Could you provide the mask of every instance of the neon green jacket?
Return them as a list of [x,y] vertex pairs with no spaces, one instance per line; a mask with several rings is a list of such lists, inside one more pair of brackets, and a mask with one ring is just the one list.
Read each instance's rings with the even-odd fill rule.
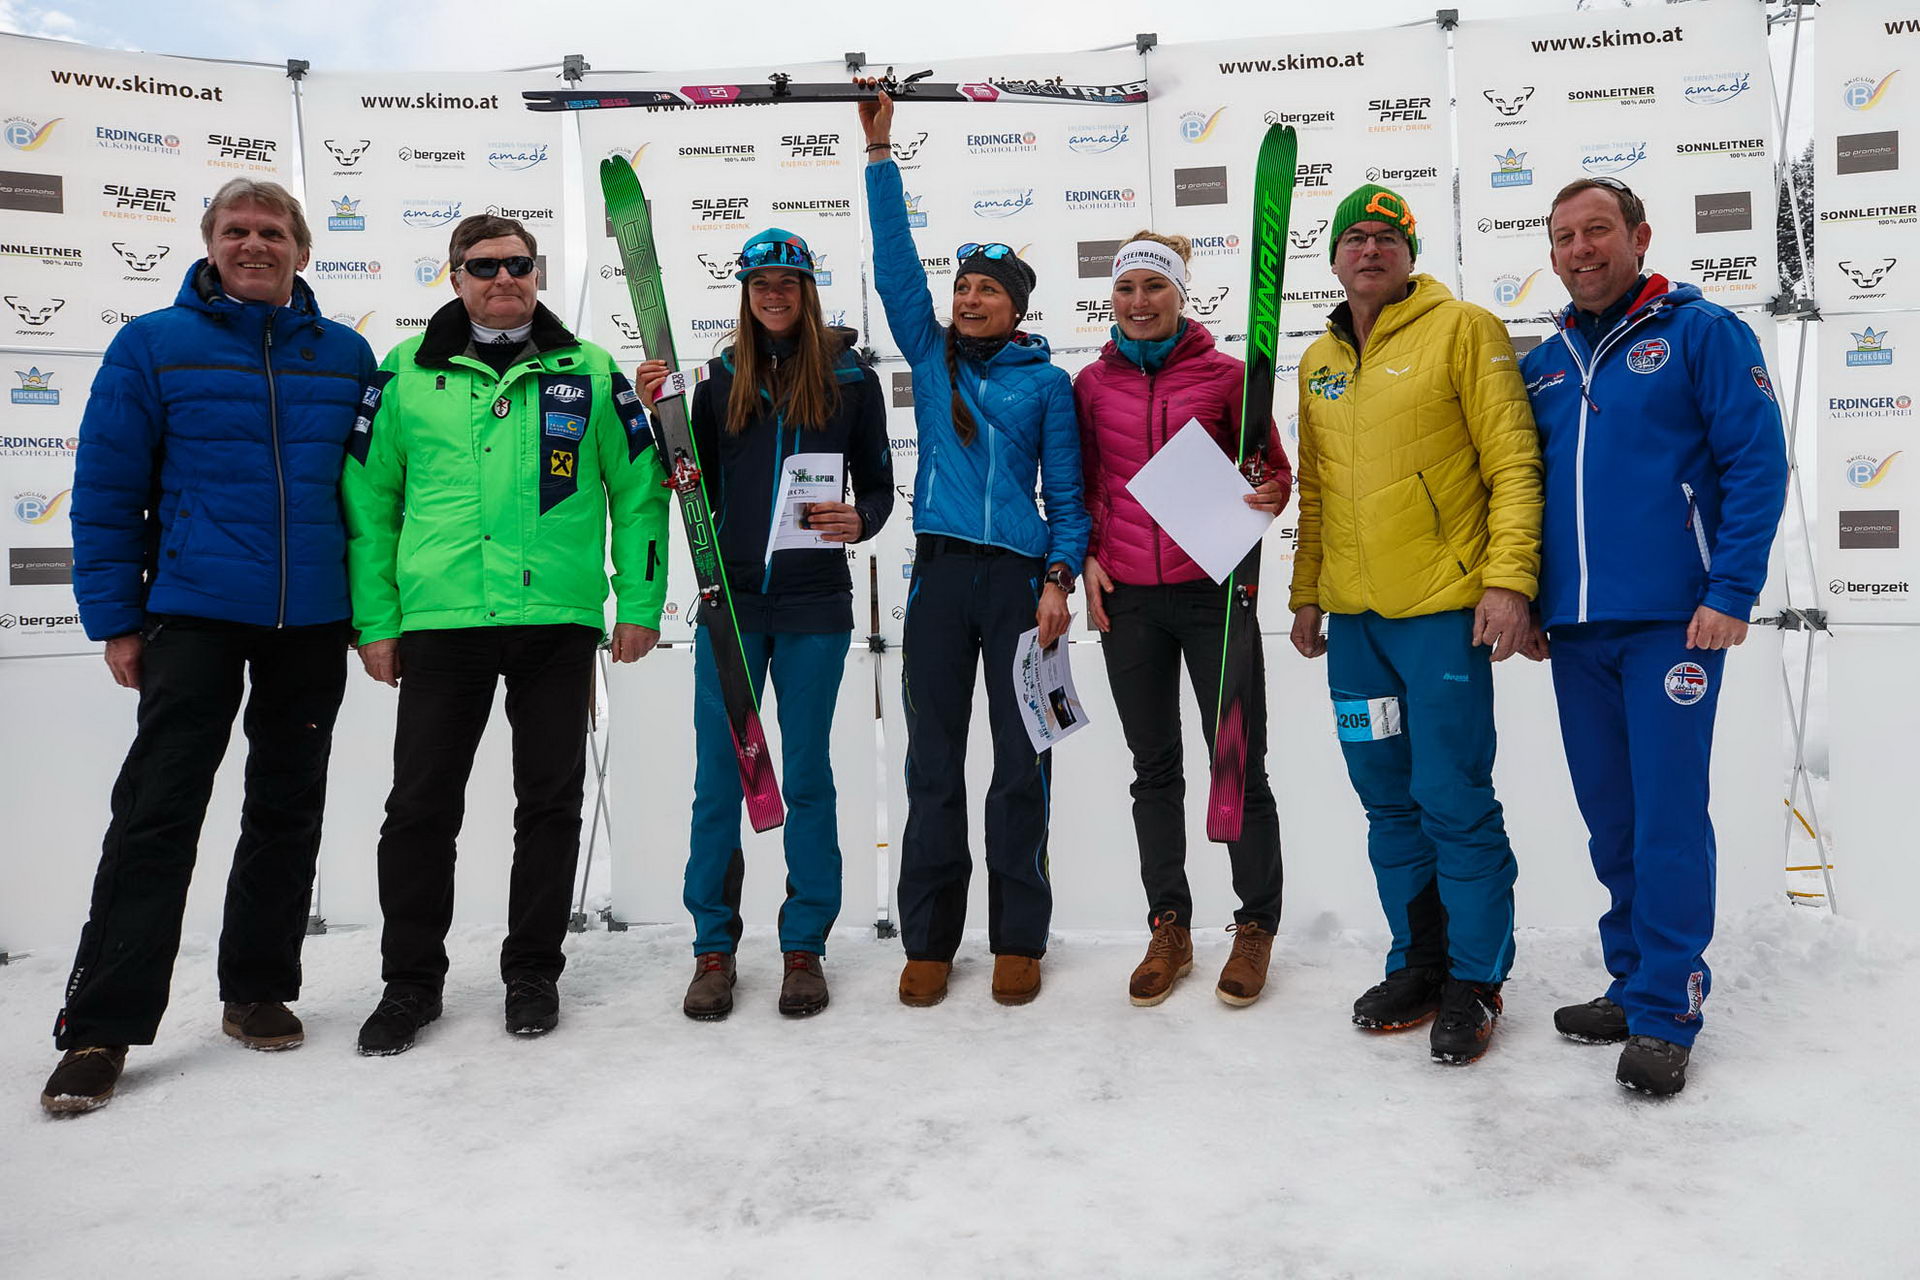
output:
[[649,424],[631,387],[606,351],[575,338],[544,306],[537,310],[528,348],[500,376],[469,351],[471,330],[464,306],[457,299],[434,315],[424,333],[390,350],[365,395],[342,478],[354,623],[363,644],[411,631],[514,624],[577,624],[605,629],[609,515],[617,622],[658,628],[666,587],[667,492]]

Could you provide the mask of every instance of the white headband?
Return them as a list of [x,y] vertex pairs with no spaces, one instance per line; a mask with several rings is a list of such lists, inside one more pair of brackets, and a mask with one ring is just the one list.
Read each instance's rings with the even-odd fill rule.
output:
[[1146,269],[1159,273],[1171,281],[1179,291],[1184,304],[1187,297],[1186,283],[1187,277],[1185,265],[1178,254],[1167,246],[1150,240],[1134,240],[1123,245],[1113,258],[1111,277],[1115,282],[1130,269]]

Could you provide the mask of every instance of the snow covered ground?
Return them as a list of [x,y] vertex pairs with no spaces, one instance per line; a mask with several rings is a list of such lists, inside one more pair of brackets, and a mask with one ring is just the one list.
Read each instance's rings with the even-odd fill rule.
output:
[[97,1115],[51,1121],[36,1107],[67,957],[41,953],[0,969],[0,1276],[26,1280],[92,1270],[133,1277],[935,1276],[1372,1277],[1567,1276],[1886,1277],[1915,1274],[1904,1222],[1920,1179],[1920,1116],[1911,1091],[1920,1027],[1902,1004],[1920,978],[1920,946],[1812,910],[1781,905],[1722,922],[1710,1018],[1686,1093],[1664,1104],[1630,1096],[1611,1083],[1614,1050],[1569,1044],[1552,1033],[1551,1008],[1598,992],[1598,953],[1587,930],[1526,931],[1495,1046],[1477,1066],[1447,1070],[1428,1061],[1423,1031],[1376,1038],[1347,1025],[1346,1005],[1375,978],[1382,938],[1287,922],[1266,999],[1235,1011],[1210,995],[1226,936],[1204,934],[1195,974],[1159,1009],[1130,1008],[1123,989],[1142,939],[1089,933],[1056,938],[1039,1001],[1012,1011],[990,1003],[983,943],[970,938],[945,1005],[909,1011],[894,1000],[898,944],[836,938],[828,963],[835,1004],[814,1020],[783,1021],[773,1009],[778,970],[770,936],[749,933],[733,1018],[694,1025],[677,1012],[690,964],[683,926],[571,938],[562,1027],[541,1041],[513,1041],[501,1031],[492,930],[458,929],[446,1015],[402,1058],[359,1059],[351,1043],[376,991],[377,937],[368,930],[309,940],[305,1048],[277,1055],[248,1053],[220,1036],[208,945],[189,941],[159,1045],[134,1051],[117,1100]]

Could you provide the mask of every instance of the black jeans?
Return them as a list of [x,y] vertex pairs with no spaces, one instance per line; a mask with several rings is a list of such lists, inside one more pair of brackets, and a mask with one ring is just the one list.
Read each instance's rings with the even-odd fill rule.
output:
[[551,624],[412,631],[400,637],[400,691],[394,751],[394,781],[378,846],[377,871],[384,925],[382,939],[383,978],[388,987],[439,993],[449,966],[444,942],[453,915],[456,839],[463,822],[468,779],[500,677],[506,684],[505,710],[512,732],[514,843],[506,937],[501,952],[501,976],[557,979],[564,967],[563,948],[579,846],[589,708],[598,631],[581,625]]
[[332,731],[346,680],[347,623],[280,629],[189,617],[155,616],[146,626],[136,735],[111,794],[111,819],[55,1038],[58,1048],[152,1044],[166,1005],[199,838],[216,772],[224,758],[246,678],[252,682],[242,725],[249,742],[240,833],[229,878],[217,962],[222,1000],[287,1002],[298,998],[301,978],[300,955],[319,845]]
[[[1209,581],[1165,585],[1117,585],[1105,600],[1112,627],[1101,641],[1112,692],[1135,769],[1132,808],[1150,922],[1171,911],[1174,924],[1191,928],[1192,902],[1186,875],[1183,756],[1178,683],[1183,661],[1201,711],[1201,728],[1208,749],[1201,776],[1210,770],[1226,611],[1226,589]],[[1256,684],[1249,705],[1247,769],[1242,837],[1228,845],[1234,888],[1242,903],[1234,919],[1276,930],[1282,902],[1282,860],[1275,801],[1265,772],[1266,705],[1260,636],[1255,633]]]
[[983,660],[995,768],[984,807],[990,951],[1039,958],[1046,950],[1052,903],[1048,856],[1050,752],[1036,754],[1018,709],[1012,675],[1013,656],[1019,635],[1035,627],[1042,561],[945,537],[922,535],[918,540],[904,632],[903,689],[908,737],[906,777],[909,811],[904,833],[898,890],[903,947],[908,958],[951,961],[962,939],[972,865],[968,839],[965,767],[977,669]]

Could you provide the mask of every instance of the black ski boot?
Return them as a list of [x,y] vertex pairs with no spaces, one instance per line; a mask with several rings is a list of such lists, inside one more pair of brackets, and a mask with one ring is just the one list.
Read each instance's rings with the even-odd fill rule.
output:
[[390,1056],[404,1052],[411,1048],[420,1029],[438,1018],[443,1010],[439,994],[412,990],[389,990],[363,1025],[358,1035],[358,1052],[364,1056]]
[[1605,997],[1600,997],[1585,1003],[1560,1007],[1554,1014],[1554,1026],[1562,1036],[1583,1044],[1621,1043],[1629,1036],[1624,1008]]
[[1371,988],[1354,1002],[1352,1020],[1355,1025],[1369,1029],[1386,1031],[1399,1030],[1418,1025],[1436,1012],[1440,1006],[1444,975],[1439,968],[1421,966],[1406,966],[1387,975],[1385,980]]
[[1658,1097],[1674,1096],[1684,1088],[1690,1053],[1690,1047],[1645,1035],[1633,1035],[1628,1039],[1619,1059],[1616,1072],[1616,1083],[1630,1090]]
[[510,1034],[528,1037],[542,1035],[554,1029],[559,1022],[559,1002],[556,983],[550,979],[533,976],[515,976],[508,980],[504,1004],[504,1026]]
[[1431,1055],[1434,1061],[1455,1065],[1471,1063],[1484,1053],[1503,1007],[1498,984],[1481,984],[1450,978],[1446,983],[1439,1010],[1431,1032]]

